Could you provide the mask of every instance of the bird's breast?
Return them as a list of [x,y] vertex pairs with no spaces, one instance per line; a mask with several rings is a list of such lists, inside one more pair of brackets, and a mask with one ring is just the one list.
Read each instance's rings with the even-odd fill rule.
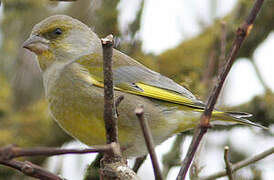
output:
[[103,99],[103,95],[102,92],[96,91],[91,91],[92,84],[89,83],[86,75],[74,66],[62,68],[61,66],[56,66],[49,69],[44,73],[44,84],[46,93],[46,97],[49,103],[49,108],[52,115],[56,121],[60,124],[63,129],[76,138],[85,143],[89,145],[100,144],[105,144],[105,135],[104,124],[102,120],[103,101],[99,99]]

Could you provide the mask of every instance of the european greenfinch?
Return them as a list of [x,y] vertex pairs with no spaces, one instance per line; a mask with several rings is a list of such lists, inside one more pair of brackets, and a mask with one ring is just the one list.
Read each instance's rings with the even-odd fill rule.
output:
[[[34,26],[30,36],[24,43],[23,47],[28,49],[37,55],[38,62],[43,73],[43,80],[46,99],[48,100],[50,112],[52,116],[65,131],[75,138],[90,146],[96,145],[106,144],[105,129],[103,115],[104,94],[103,87],[103,68],[102,47],[101,42],[97,35],[87,26],[78,20],[65,15],[56,15],[47,18]],[[173,135],[193,128],[198,124],[200,116],[204,109],[204,103],[200,101],[189,91],[172,80],[158,73],[151,70],[118,50],[113,49],[113,77],[115,98],[123,95],[124,99],[120,104],[118,108],[119,115],[118,124],[119,143],[120,143],[123,155],[127,157],[135,157],[147,154],[144,138],[134,111],[139,104],[143,105],[145,109],[144,115],[147,120],[156,145],[157,145]],[[212,117],[213,123],[218,121],[232,122],[261,127],[261,126],[245,119],[243,119],[251,114],[236,112],[224,112],[214,109]]]

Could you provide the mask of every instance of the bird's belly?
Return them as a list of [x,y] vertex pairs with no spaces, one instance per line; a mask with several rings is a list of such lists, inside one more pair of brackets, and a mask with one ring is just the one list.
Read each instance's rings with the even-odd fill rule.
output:
[[[78,102],[70,101],[70,96],[56,96],[55,94],[56,99],[49,99],[50,105],[50,112],[54,118],[58,123],[66,132],[72,136],[85,144],[90,146],[97,145],[101,145],[106,143],[106,139],[104,122],[103,117],[103,99],[97,102],[94,98],[84,98],[78,97]],[[147,152],[142,132],[140,128],[139,123],[134,113],[134,106],[129,112],[125,109],[131,105],[127,104],[129,98],[125,98],[119,107],[118,111],[120,115],[118,119],[118,128],[119,142],[125,156],[138,156],[143,155]],[[155,144],[159,144],[167,138],[171,136],[170,128],[165,121],[161,121],[156,124],[149,124],[156,127],[152,130],[153,135],[155,139]],[[155,120],[160,120],[160,114],[156,115],[155,113]],[[128,116],[132,113],[132,117]],[[153,120],[149,116],[148,119]]]
[[[103,116],[103,91],[100,93],[95,91],[95,88],[91,97],[85,93],[83,94],[78,90],[77,98],[73,97],[72,98],[73,94],[67,92],[63,94],[56,95],[50,94],[52,96],[48,98],[50,111],[53,117],[64,130],[69,134],[80,141],[89,146],[106,144],[106,137],[104,121]],[[132,125],[126,125],[122,122],[127,121],[129,116],[123,115],[118,119],[119,138],[119,142],[122,148],[126,148],[133,145],[136,140],[136,126]],[[95,97],[93,96],[95,93],[99,93]],[[62,93],[65,92],[63,88]],[[74,101],[75,98],[78,101]]]

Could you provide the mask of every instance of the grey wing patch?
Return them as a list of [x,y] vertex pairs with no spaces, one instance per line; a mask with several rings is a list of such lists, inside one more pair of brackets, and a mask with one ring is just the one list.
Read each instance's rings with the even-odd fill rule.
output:
[[151,72],[145,69],[133,66],[124,66],[113,70],[114,84],[125,83],[130,83],[145,82],[149,81],[149,80],[154,78],[151,73]]
[[198,103],[199,102],[192,93],[172,80],[156,72],[149,70],[148,68],[135,66],[124,66],[116,69],[115,68],[113,72],[114,80],[114,84],[118,84],[127,83],[131,84],[135,83],[140,82],[153,86],[157,87],[178,93]]
[[151,85],[165,89],[172,91],[174,91],[183,95],[184,96],[194,100],[196,97],[189,91],[183,87],[176,83],[172,80],[160,74],[155,72],[156,76],[158,76],[157,79],[154,79],[150,81],[150,85]]
[[[134,83],[140,82],[140,80],[144,77],[148,76],[149,74],[146,73],[141,70],[137,70],[133,67],[129,66],[124,66],[113,70],[113,76],[114,86],[121,86],[125,88],[131,87],[129,88],[138,91],[142,91],[144,90],[139,87]],[[142,74],[140,77],[139,74]]]

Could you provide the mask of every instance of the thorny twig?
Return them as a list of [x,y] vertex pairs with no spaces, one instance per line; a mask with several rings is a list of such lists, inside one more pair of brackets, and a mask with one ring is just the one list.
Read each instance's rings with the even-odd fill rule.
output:
[[153,167],[155,178],[155,179],[159,180],[163,180],[163,179],[159,165],[158,161],[154,148],[153,138],[149,128],[149,126],[145,118],[144,117],[144,110],[143,106],[140,105],[140,106],[136,108],[135,113],[139,120],[144,137],[148,151],[150,155]]
[[232,164],[229,159],[229,153],[228,155],[229,151],[229,147],[227,146],[225,146],[224,151],[224,159],[226,166],[226,173],[229,179],[229,180],[233,180]]
[[265,0],[257,0],[254,5],[250,13],[243,24],[239,27],[236,33],[236,37],[234,41],[229,55],[227,59],[223,70],[218,77],[218,82],[211,93],[208,100],[204,111],[201,117],[199,126],[195,129],[195,132],[193,136],[192,141],[189,148],[186,156],[183,162],[179,173],[177,177],[177,180],[185,179],[188,170],[202,138],[207,131],[210,126],[209,122],[211,117],[211,115],[219,95],[223,85],[228,73],[230,70],[238,52],[244,40],[249,34],[253,26],[253,24],[258,13],[264,1]]
[[[268,156],[274,153],[274,147],[271,148],[263,152],[252,157],[251,157],[239,162],[232,165],[231,166],[232,172],[234,172],[240,169],[256,162],[263,159]],[[227,172],[225,171],[221,171],[205,177],[201,177],[200,180],[210,180],[219,178],[227,175]]]

